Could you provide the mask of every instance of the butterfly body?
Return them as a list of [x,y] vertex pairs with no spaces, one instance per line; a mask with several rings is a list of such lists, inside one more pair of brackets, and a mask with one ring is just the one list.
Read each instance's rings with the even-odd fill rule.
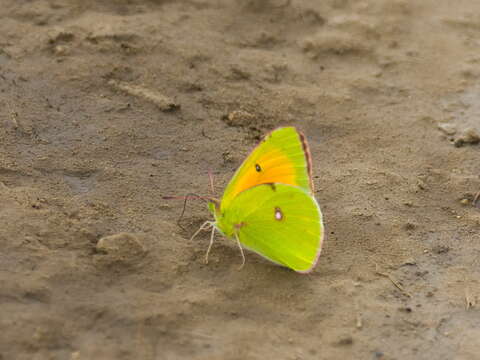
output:
[[313,268],[320,253],[324,233],[321,211],[313,195],[313,186],[311,178],[311,164],[309,150],[303,135],[291,126],[274,130],[254,149],[237,171],[227,186],[220,202],[209,202],[209,208],[215,217],[214,227],[227,237],[236,239],[242,246],[255,252],[276,263],[300,272],[308,272]]

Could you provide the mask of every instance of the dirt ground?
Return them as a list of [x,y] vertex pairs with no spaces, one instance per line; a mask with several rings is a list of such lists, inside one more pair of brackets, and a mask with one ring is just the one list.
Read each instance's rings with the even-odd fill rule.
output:
[[[480,359],[480,200],[474,199],[480,188],[480,2],[475,0],[371,0],[176,0],[1,0],[0,17],[0,359],[290,359]],[[207,266],[202,262],[209,239],[207,233],[190,242],[189,237],[210,214],[202,201],[188,203],[181,229],[177,224],[183,201],[161,199],[164,195],[205,194],[209,192],[208,170],[213,171],[218,198],[234,171],[262,135],[279,125],[296,125],[309,139],[312,154],[317,198],[322,209],[328,234],[320,261],[312,274],[302,276],[247,252],[247,266],[238,272],[241,257],[233,241],[217,239]]]

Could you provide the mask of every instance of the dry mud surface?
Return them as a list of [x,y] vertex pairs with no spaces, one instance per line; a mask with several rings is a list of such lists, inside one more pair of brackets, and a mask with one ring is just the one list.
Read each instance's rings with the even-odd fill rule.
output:
[[[480,84],[480,2],[475,0],[372,0],[255,0],[143,0],[1,0],[0,19],[0,359],[303,359],[480,359],[480,203],[473,201],[480,188]],[[190,242],[189,237],[209,215],[203,202],[190,202],[180,229],[176,224],[183,202],[161,196],[209,192],[208,170],[214,172],[217,195],[262,134],[283,124],[300,127],[309,140],[314,161],[316,196],[323,210],[328,236],[317,268],[306,277],[274,265],[249,252],[244,270],[237,271],[241,259],[233,241],[217,240],[207,266],[202,261],[208,242],[207,233]]]

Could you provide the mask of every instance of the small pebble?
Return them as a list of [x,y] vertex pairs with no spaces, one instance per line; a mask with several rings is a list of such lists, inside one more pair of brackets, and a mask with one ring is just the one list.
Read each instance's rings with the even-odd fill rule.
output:
[[348,346],[353,344],[353,338],[350,336],[345,336],[347,337],[342,337],[337,343],[337,345],[342,346]]
[[98,242],[95,249],[98,255],[97,261],[98,260],[104,263],[110,263],[115,262],[128,263],[135,262],[146,255],[146,250],[140,239],[136,235],[128,233],[119,233],[112,235],[103,237]]
[[231,112],[223,118],[226,123],[231,126],[243,126],[251,124],[251,123],[256,121],[255,116],[252,114],[246,111],[240,110],[236,110]]
[[464,131],[462,135],[455,139],[454,143],[455,147],[461,147],[465,145],[466,144],[476,144],[480,143],[480,135],[479,131],[473,128],[469,128]]
[[409,258],[405,260],[402,265],[416,265],[416,262],[414,258]]
[[454,135],[457,131],[456,127],[454,124],[446,123],[440,123],[437,125],[438,129],[439,129],[447,135]]
[[66,52],[66,47],[61,45],[57,45],[54,47],[54,51],[56,55],[64,55]]
[[404,226],[405,229],[408,230],[413,230],[418,226],[415,223],[411,222],[407,222]]
[[443,254],[449,252],[450,248],[448,246],[442,245],[437,245],[432,248],[432,252],[436,254]]

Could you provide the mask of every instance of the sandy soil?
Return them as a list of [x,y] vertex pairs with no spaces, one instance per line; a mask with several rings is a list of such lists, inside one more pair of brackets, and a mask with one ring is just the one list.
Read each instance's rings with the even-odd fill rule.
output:
[[[480,148],[477,144],[480,127],[480,1],[471,0],[374,0],[264,0],[109,0],[2,0],[0,16],[0,359],[451,359],[480,359],[480,202],[473,201],[480,188]],[[191,242],[188,238],[209,215],[203,202],[190,202],[180,229],[176,224],[183,202],[162,200],[163,195],[209,194],[208,169],[215,174],[217,197],[237,167],[262,134],[275,127],[289,124],[301,128],[309,140],[314,161],[316,195],[324,213],[328,236],[319,264],[313,273],[303,277],[248,253],[246,267],[238,272],[241,257],[233,242],[217,240],[208,266],[201,262],[209,241],[206,234]]]

